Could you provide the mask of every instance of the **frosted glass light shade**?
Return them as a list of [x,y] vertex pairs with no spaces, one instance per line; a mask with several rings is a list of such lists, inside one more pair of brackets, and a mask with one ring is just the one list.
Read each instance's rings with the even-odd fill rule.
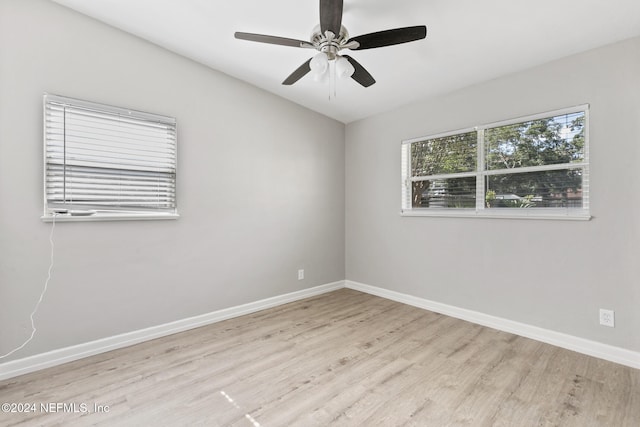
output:
[[311,59],[309,65],[312,71],[316,76],[321,75],[327,71],[329,64],[328,58],[326,54],[322,52],[320,52]]
[[341,78],[347,77],[351,77],[355,71],[355,69],[351,63],[347,59],[343,57],[338,57],[336,61],[336,74]]

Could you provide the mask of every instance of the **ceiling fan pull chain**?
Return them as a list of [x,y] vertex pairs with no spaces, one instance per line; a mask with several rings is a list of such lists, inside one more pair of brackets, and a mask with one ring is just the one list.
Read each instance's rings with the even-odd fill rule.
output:
[[329,61],[329,67],[330,75],[329,73],[330,87],[329,100],[331,100],[333,94],[333,98],[336,98],[336,83],[335,60],[331,60],[333,61]]

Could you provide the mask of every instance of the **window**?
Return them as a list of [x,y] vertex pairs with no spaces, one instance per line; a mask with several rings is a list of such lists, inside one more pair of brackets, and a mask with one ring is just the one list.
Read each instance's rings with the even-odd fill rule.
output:
[[588,106],[580,106],[524,118],[479,126],[474,128],[406,141],[402,142],[402,214],[407,215],[479,216],[589,219],[588,152]]
[[176,121],[172,118],[93,103],[49,94],[44,94],[44,220],[55,215],[57,219],[148,219],[177,217],[176,206]]

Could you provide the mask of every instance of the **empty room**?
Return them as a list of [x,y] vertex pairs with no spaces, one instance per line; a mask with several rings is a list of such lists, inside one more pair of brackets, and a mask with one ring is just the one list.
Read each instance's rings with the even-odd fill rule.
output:
[[640,4],[637,0],[516,2],[507,0],[418,1],[310,0],[167,1],[135,0],[0,0],[0,426],[603,426],[640,426],[640,200],[634,193],[640,159]]

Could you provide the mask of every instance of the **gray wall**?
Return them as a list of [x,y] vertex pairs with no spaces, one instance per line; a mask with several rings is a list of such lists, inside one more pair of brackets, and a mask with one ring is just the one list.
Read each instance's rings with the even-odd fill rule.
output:
[[[177,117],[179,134],[178,194],[180,219],[176,221],[138,221],[55,224],[55,264],[49,290],[36,318],[38,331],[32,344],[5,361],[106,337],[344,279],[344,125],[45,0],[0,0],[0,233],[0,355],[19,345],[30,333],[29,315],[38,297],[48,272],[50,223],[42,223],[42,93],[47,92]],[[297,281],[297,268],[305,268],[305,280]]]
[[[350,124],[346,131],[346,255],[347,279],[513,320],[633,350],[640,351],[640,286],[638,275],[640,254],[640,199],[637,195],[640,134],[640,39],[632,39],[491,81]],[[410,217],[400,217],[400,140],[576,105],[590,103],[591,202],[593,219],[588,222],[569,221]],[[598,326],[598,308],[615,309],[616,329]]]

